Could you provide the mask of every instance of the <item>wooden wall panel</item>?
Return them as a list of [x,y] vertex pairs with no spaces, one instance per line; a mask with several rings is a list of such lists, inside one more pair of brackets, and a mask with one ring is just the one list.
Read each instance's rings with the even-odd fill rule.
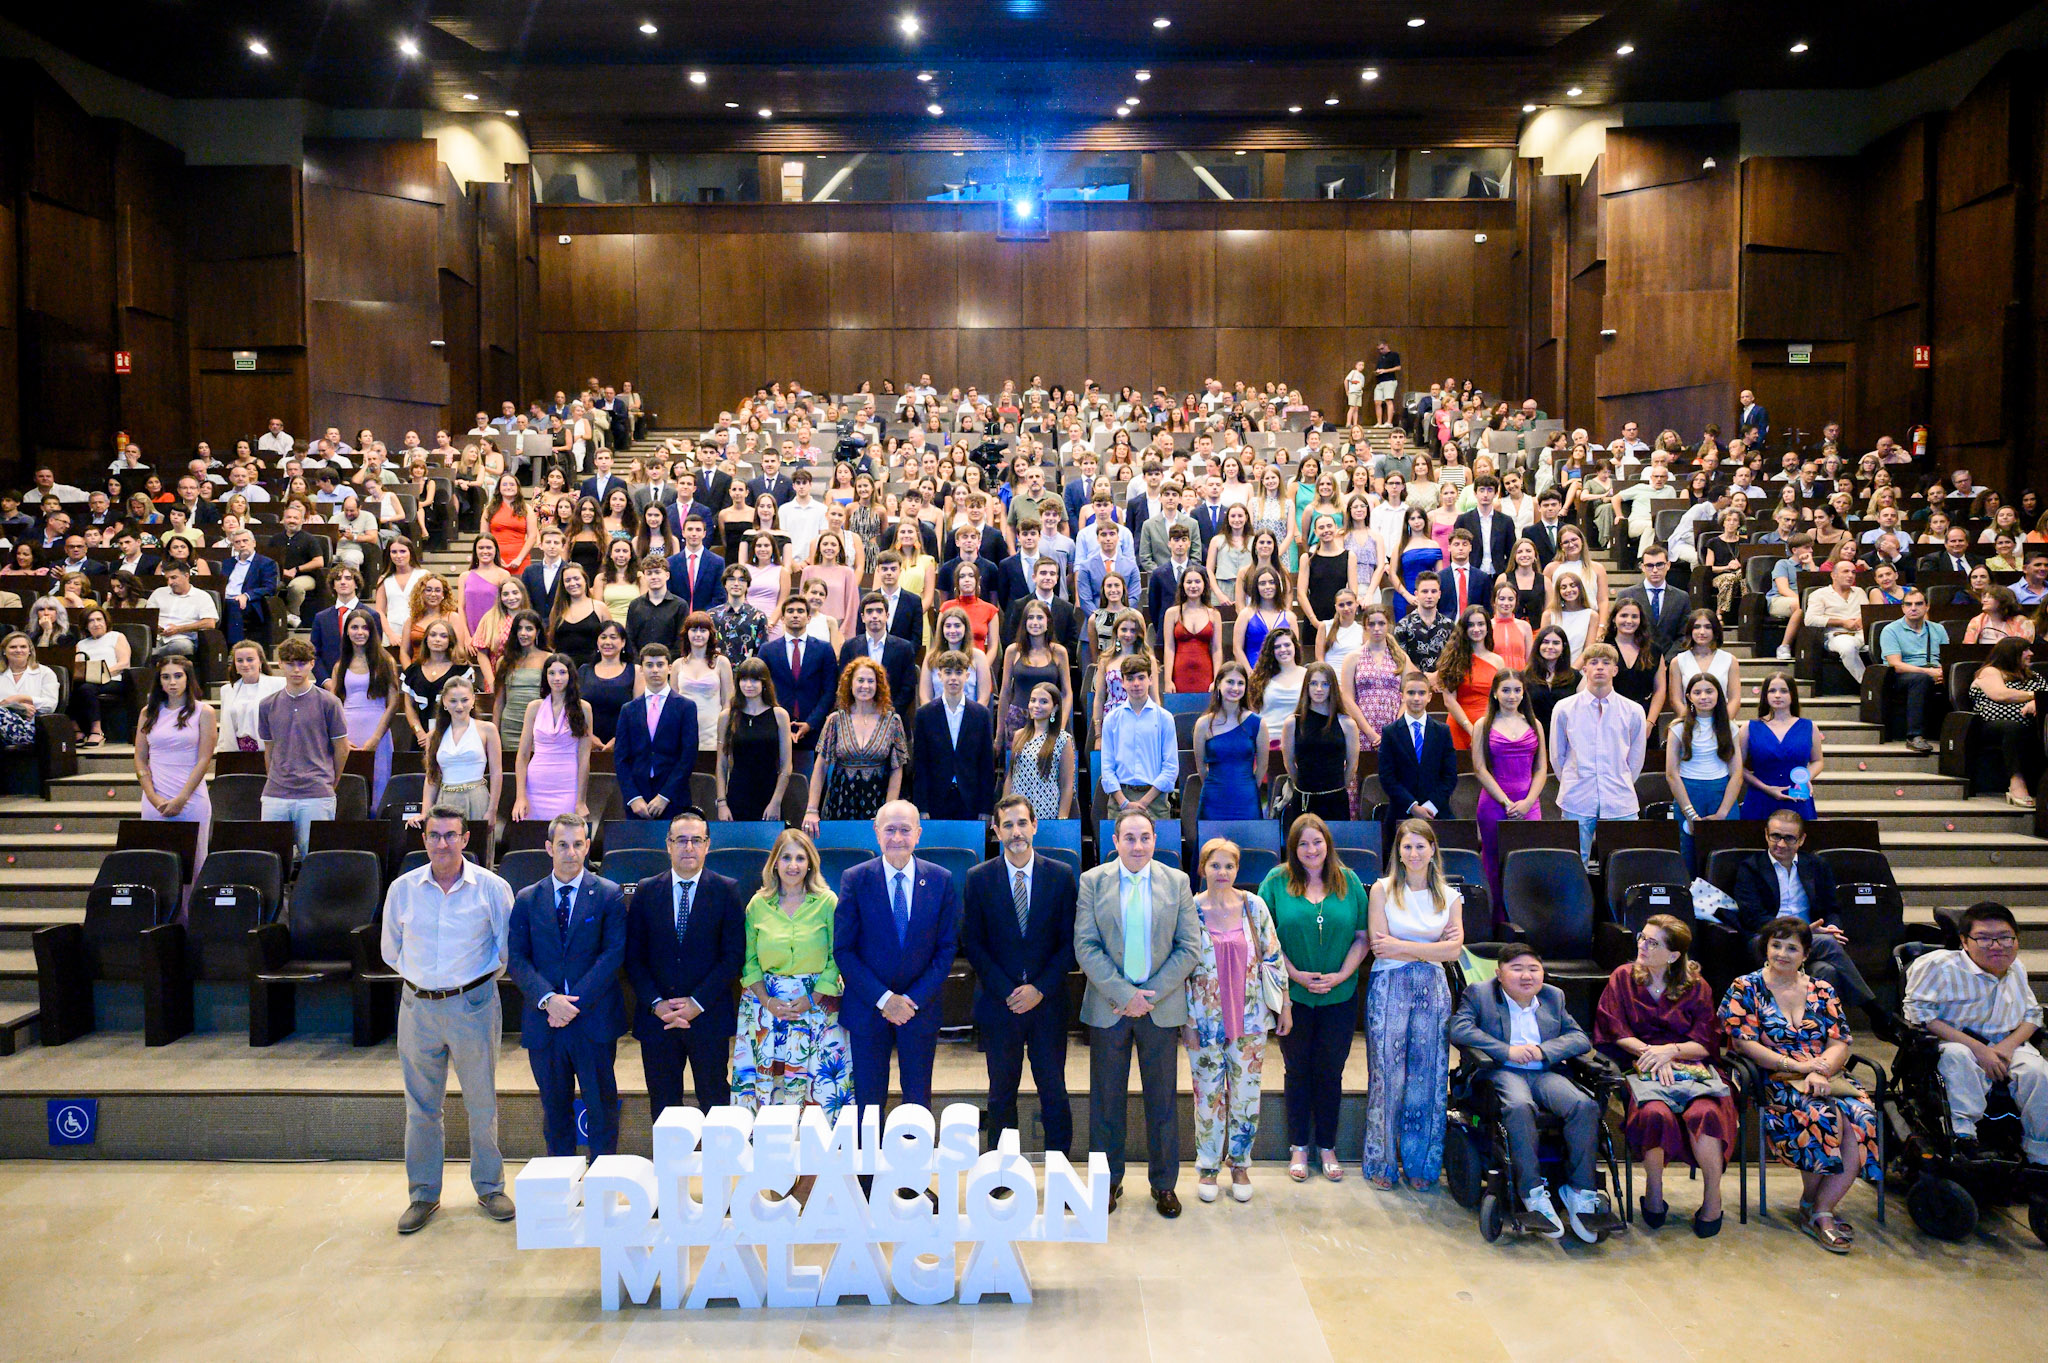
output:
[[766,325],[770,328],[826,328],[831,318],[829,273],[830,237],[821,231],[779,235],[764,252],[762,286]]
[[893,267],[893,324],[899,328],[950,328],[956,323],[959,307],[960,233],[948,231],[892,233],[891,244]]
[[700,333],[700,347],[698,412],[715,415],[722,410],[730,410],[738,400],[769,381],[764,355],[764,337],[760,331],[707,331]]
[[1749,340],[1831,341],[1848,339],[1853,333],[1848,317],[1849,261],[1845,255],[1747,250],[1742,255],[1742,282],[1740,304],[1740,336]]
[[232,261],[194,262],[189,319],[193,347],[225,349],[304,346],[305,342],[303,257],[292,255]]
[[958,326],[963,329],[1012,328],[1022,325],[1022,277],[1026,257],[1044,243],[998,241],[992,232],[966,231],[959,233]]
[[1212,327],[1215,321],[1215,252],[1213,231],[1162,231],[1149,234],[1151,278],[1151,324],[1169,328]]
[[[438,285],[422,264],[438,267],[440,206],[421,202],[309,184],[305,199],[309,234],[307,281],[308,298],[373,298],[419,306],[438,305]],[[580,313],[587,303],[573,284],[568,306]],[[579,241],[614,240],[585,237]],[[569,250],[549,244],[548,250]]]
[[855,391],[863,381],[873,382],[878,390],[882,380],[889,377],[893,356],[893,333],[885,329],[869,330],[842,329],[830,332],[829,385],[833,392]]
[[658,234],[642,233],[632,236],[635,289],[636,323],[639,330],[694,330],[700,325],[700,273],[699,238],[693,234]]
[[[956,379],[963,387],[971,383],[985,391],[1000,384],[1004,377],[1024,377],[1029,373],[1024,356],[1024,333],[1013,328],[991,329],[970,329],[963,327],[956,332]],[[915,379],[916,373],[904,368],[899,374]]]
[[1770,396],[1767,405],[1772,417],[1772,449],[1782,448],[1779,442],[1803,431],[1802,444],[1813,442],[1827,422],[1842,420],[1850,410],[1851,356],[1853,347],[1845,343],[1817,345],[1812,363],[1792,366],[1782,345],[1744,345],[1738,360],[1739,385]]
[[1021,244],[1021,323],[1026,329],[1083,327],[1087,317],[1087,242],[1082,235],[1075,233],[1056,234],[1046,241]]
[[[1216,232],[1216,318],[1219,328],[1279,326],[1281,293],[1280,240],[1274,231],[1259,229],[1230,229]],[[1219,337],[1219,364],[1222,352]]]
[[1852,384],[1854,429],[1858,444],[1874,445],[1877,435],[1890,434],[1903,442],[1910,427],[1924,417],[1928,373],[1912,368],[1912,348],[1928,341],[1929,332],[1924,310],[1915,305],[1867,319],[1858,331],[1854,380]]
[[[762,333],[764,373],[772,380],[824,375],[829,372],[830,362],[829,332],[821,328],[804,330],[770,330]],[[743,394],[736,392],[719,400],[721,407],[728,407],[737,402]]]
[[336,138],[307,138],[304,143],[304,176],[308,186],[319,185],[347,191],[439,205],[444,199],[436,144],[432,140]]
[[1256,378],[1263,383],[1268,375],[1277,377],[1282,363],[1280,339],[1274,328],[1218,328],[1215,333],[1217,376],[1228,375],[1233,383],[1240,374],[1249,382]]
[[[483,344],[509,355],[517,354],[520,338],[517,243],[519,226],[514,222],[515,208],[508,184],[477,182],[468,187],[477,204],[479,255],[479,301],[480,331]],[[693,295],[695,270],[693,253],[691,274]],[[693,312],[688,324],[693,326],[697,323]],[[516,392],[516,375],[509,389]],[[504,391],[494,385],[490,391]]]
[[1089,328],[1146,326],[1151,316],[1150,234],[1134,232],[1092,231],[1084,234],[1087,257],[1087,320]]
[[1036,372],[1051,377],[1084,375],[1087,364],[1087,332],[1079,328],[1036,328],[1019,331],[1020,357],[1015,373],[1025,375]]
[[2007,435],[2008,358],[2014,299],[2015,197],[2002,192],[1939,215],[1936,221],[1933,342],[1938,367],[1934,376],[1932,424],[1943,447],[1998,443]]
[[256,256],[294,254],[302,249],[299,208],[300,174],[295,166],[230,167],[188,167],[185,173],[187,249],[192,259],[235,259]]
[[1410,233],[1406,230],[1353,230],[1345,232],[1345,307],[1348,321],[1354,324],[1401,325],[1410,321]]
[[1805,158],[1751,157],[1741,166],[1742,244],[1808,252],[1846,253],[1851,250],[1855,218],[1855,164],[1852,158]]
[[[309,330],[314,342],[309,347],[309,382],[315,391],[442,406],[447,398],[446,368],[427,342],[440,336],[440,303],[429,309],[374,300],[313,299],[308,302]],[[607,374],[631,371],[601,368],[575,371]],[[601,334],[597,333],[549,333],[553,336]]]
[[195,431],[219,448],[222,440],[263,432],[271,416],[281,417],[294,435],[313,429],[306,382],[304,351],[266,351],[256,371],[234,371],[230,352],[222,350],[194,350],[192,358],[192,405]]
[[1937,211],[1946,213],[2015,184],[2020,170],[2020,147],[2015,144],[2016,91],[2012,66],[1994,71],[1941,121],[1936,156],[1935,202]]
[[[939,374],[957,374],[959,367],[955,330],[951,328],[915,329],[899,329],[893,332],[892,366],[884,373],[873,376],[878,391],[883,378],[894,378],[900,385],[922,373]],[[1018,377],[1020,390],[1024,383],[1020,376],[1005,374],[992,381],[998,388],[1003,378]]]
[[[893,323],[893,240],[888,232],[833,232],[829,239],[829,301],[832,327],[851,329],[887,328]],[[880,353],[886,364],[887,341],[884,337]],[[862,355],[876,354],[872,349],[862,349]],[[852,386],[835,383],[840,391]]]
[[[440,337],[444,342],[443,354],[447,378],[447,398],[443,422],[452,435],[467,428],[477,410],[496,412],[502,401],[517,394],[483,391],[477,285],[446,269],[439,273],[442,299]],[[432,432],[421,433],[429,447],[433,442]]]
[[1151,384],[1162,384],[1175,393],[1198,391],[1203,382],[1210,377],[1218,377],[1215,333],[1212,328],[1158,328],[1150,332],[1149,371]]
[[1596,393],[1601,397],[1697,386],[1731,379],[1733,346],[1717,343],[1716,338],[1734,338],[1734,295],[1728,291],[1646,294],[1619,294],[1610,289],[1604,298],[1603,325],[1619,332],[1597,364]]
[[1704,125],[1637,129],[1609,128],[1604,146],[1601,193],[1614,194],[1683,183],[1707,175],[1702,163],[1709,155],[1720,161],[1723,172],[1732,164],[1726,154],[1736,143],[1736,130],[1733,126]]
[[[641,331],[636,338],[638,368],[635,381],[647,408],[654,412],[656,424],[678,426],[691,422],[701,409],[699,395],[700,346],[706,338],[697,331]],[[710,410],[715,417],[717,408],[714,404]]]
[[1127,382],[1147,393],[1154,380],[1150,371],[1151,357],[1150,332],[1136,328],[1092,328],[1088,329],[1086,374],[1111,391]]
[[1419,230],[1410,234],[1410,317],[1415,324],[1429,326],[1462,326],[1474,323],[1478,297],[1474,272],[1479,250],[1469,232],[1450,230]]
[[[759,330],[763,326],[764,270],[765,253],[760,235],[745,233],[719,233],[700,236],[700,318],[704,330]],[[708,374],[709,352],[707,348],[706,359]]]
[[1342,234],[1327,231],[1294,230],[1278,233],[1281,295],[1280,308],[1282,325],[1302,327],[1336,327],[1345,324],[1347,252]]
[[1734,171],[1726,165],[1700,178],[1631,194],[1604,193],[1608,240],[1608,289],[1618,292],[1663,292],[1734,288],[1736,185]]

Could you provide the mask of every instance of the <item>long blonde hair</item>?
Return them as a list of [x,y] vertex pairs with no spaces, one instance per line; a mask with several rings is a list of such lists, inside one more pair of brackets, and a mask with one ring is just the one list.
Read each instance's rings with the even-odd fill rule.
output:
[[761,893],[771,904],[780,899],[781,887],[776,865],[786,847],[793,844],[801,848],[810,862],[804,885],[805,893],[831,893],[822,875],[820,855],[812,839],[799,829],[787,829],[776,838],[763,865]]
[[1428,819],[1408,818],[1398,824],[1394,835],[1389,870],[1379,883],[1390,897],[1406,890],[1404,870],[1399,858],[1399,849],[1402,839],[1412,833],[1425,839],[1431,847],[1431,859],[1426,872],[1425,882],[1436,912],[1449,913],[1451,891],[1443,870],[1440,845],[1435,831]]

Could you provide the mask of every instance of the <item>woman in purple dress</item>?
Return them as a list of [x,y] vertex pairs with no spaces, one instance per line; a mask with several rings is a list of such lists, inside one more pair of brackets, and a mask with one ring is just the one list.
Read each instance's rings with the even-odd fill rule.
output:
[[[214,752],[217,720],[212,706],[198,699],[197,674],[192,659],[170,654],[159,661],[155,683],[137,723],[134,756],[142,797],[142,819],[187,822],[200,825],[193,863],[196,868],[205,859],[211,815],[210,800],[205,782]],[[184,906],[178,908],[178,921],[184,921]]]
[[342,700],[351,751],[375,751],[374,776],[368,804],[372,813],[377,810],[391,773],[393,744],[390,729],[403,692],[392,654],[385,647],[370,609],[358,607],[345,620],[341,650],[327,688]]
[[567,654],[555,653],[542,666],[542,695],[528,704],[516,768],[517,792],[512,812],[513,820],[550,820],[559,815],[571,813],[588,818],[586,793],[594,728],[589,704],[581,699],[577,668]]
[[1495,675],[1489,694],[1487,708],[1476,729],[1472,746],[1474,772],[1482,788],[1476,811],[1483,860],[1497,923],[1505,919],[1498,827],[1502,819],[1539,819],[1539,799],[1548,774],[1543,734],[1536,725],[1525,686],[1519,673],[1503,670]]

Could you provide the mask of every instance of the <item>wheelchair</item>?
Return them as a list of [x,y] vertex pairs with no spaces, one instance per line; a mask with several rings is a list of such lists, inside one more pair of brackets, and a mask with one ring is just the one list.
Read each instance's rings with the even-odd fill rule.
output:
[[[1507,1133],[1491,1086],[1480,1081],[1482,1067],[1477,1056],[1461,1052],[1458,1066],[1452,1070],[1446,1117],[1444,1170],[1450,1193],[1458,1205],[1477,1212],[1481,1237],[1492,1244],[1504,1233],[1520,1236],[1540,1234],[1545,1225],[1522,1210],[1520,1193],[1510,1187]],[[1602,1117],[1596,1129],[1596,1192],[1603,1199],[1603,1210],[1589,1220],[1598,1243],[1627,1231],[1632,1214],[1633,1162],[1625,1141],[1616,1141],[1604,1119],[1610,1103],[1618,1098],[1625,1080],[1617,1067],[1596,1052],[1566,1062],[1559,1070],[1600,1106]],[[1540,1110],[1537,1117],[1538,1169],[1552,1189],[1558,1189],[1567,1160],[1561,1144],[1562,1124],[1556,1116]],[[1617,1211],[1617,1195],[1626,1201]]]
[[[1962,1146],[1955,1134],[1944,1081],[1939,1073],[1940,1040],[1921,1027],[1904,1025],[1892,1069],[1893,1106],[1900,1131],[1887,1131],[1888,1175],[1903,1183],[1909,1215],[1920,1231],[1943,1241],[1962,1241],[1977,1228],[1983,1208],[2026,1203],[2028,1226],[2037,1239],[2048,1245],[2048,1168],[2027,1162],[2022,1147],[2023,1127],[2007,1083],[1992,1084],[1984,1117],[1979,1120],[1975,1151]],[[1894,951],[1900,977],[1917,957],[1935,948],[1926,942],[1901,943]],[[1883,1119],[1891,1126],[1894,1112],[1886,1111]]]

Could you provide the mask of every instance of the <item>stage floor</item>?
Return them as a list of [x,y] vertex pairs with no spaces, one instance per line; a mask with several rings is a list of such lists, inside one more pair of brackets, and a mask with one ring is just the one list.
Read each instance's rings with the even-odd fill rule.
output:
[[1374,1193],[1351,1168],[1344,1184],[1291,1185],[1277,1166],[1259,1166],[1253,1203],[1197,1204],[1190,1171],[1179,1185],[1188,1209],[1176,1223],[1159,1219],[1140,1194],[1111,1218],[1108,1245],[1025,1245],[1037,1296],[1035,1304],[667,1314],[639,1307],[608,1315],[597,1304],[595,1251],[516,1252],[512,1227],[484,1220],[452,1165],[444,1210],[421,1234],[402,1239],[392,1231],[405,1191],[395,1165],[78,1164],[0,1162],[0,1241],[9,1248],[0,1294],[12,1358],[151,1360],[633,1360],[703,1355],[729,1361],[901,1357],[937,1360],[1104,1358],[1172,1363],[1200,1360],[1538,1360],[1755,1359],[2023,1357],[2048,1300],[2042,1247],[2006,1217],[1964,1246],[1918,1236],[1895,1201],[1889,1229],[1878,1228],[1866,1189],[1847,1203],[1860,1237],[1852,1256],[1832,1258],[1782,1220],[1740,1227],[1732,1215],[1718,1240],[1697,1241],[1680,1222],[1697,1203],[1691,1188],[1674,1186],[1672,1224],[1590,1249],[1534,1240],[1487,1246],[1447,1194]]

